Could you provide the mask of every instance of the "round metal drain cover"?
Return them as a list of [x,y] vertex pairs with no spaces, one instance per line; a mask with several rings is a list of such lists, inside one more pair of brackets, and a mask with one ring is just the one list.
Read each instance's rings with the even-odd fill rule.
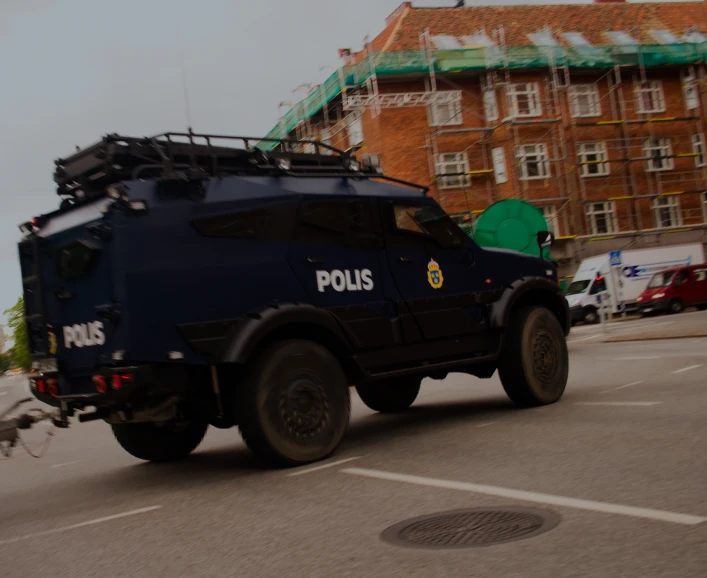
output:
[[481,547],[499,544],[529,538],[548,531],[557,526],[560,520],[559,516],[549,511],[527,508],[498,507],[458,510],[423,516],[401,522],[386,529],[380,537],[393,544],[410,547],[447,549],[452,548]]

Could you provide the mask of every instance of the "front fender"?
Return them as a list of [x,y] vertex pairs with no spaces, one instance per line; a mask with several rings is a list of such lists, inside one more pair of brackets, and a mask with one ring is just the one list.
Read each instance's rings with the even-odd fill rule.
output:
[[489,315],[490,327],[503,328],[508,327],[513,310],[518,307],[534,305],[543,306],[552,311],[557,318],[566,336],[570,330],[570,316],[568,304],[559,286],[546,278],[539,277],[528,277],[516,280],[506,287],[499,299],[491,305]]

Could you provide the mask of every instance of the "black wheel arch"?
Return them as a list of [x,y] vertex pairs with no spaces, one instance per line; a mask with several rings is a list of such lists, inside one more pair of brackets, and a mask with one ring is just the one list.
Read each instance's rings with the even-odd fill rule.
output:
[[554,314],[563,330],[565,335],[569,334],[571,325],[569,307],[558,285],[543,277],[526,277],[515,281],[507,286],[499,299],[490,306],[490,326],[504,328],[509,326],[513,311],[519,308],[534,305],[546,307]]
[[330,312],[307,304],[283,304],[265,308],[259,312],[248,315],[235,324],[231,331],[223,357],[223,363],[245,364],[259,352],[273,342],[292,338],[309,340],[323,345],[338,359],[349,378],[356,378],[361,371],[353,356],[352,340]]

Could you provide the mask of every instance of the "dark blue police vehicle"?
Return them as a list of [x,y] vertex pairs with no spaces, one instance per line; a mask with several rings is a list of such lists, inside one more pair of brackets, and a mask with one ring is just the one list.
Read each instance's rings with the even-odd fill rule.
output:
[[185,457],[199,445],[209,425],[221,428],[238,427],[248,446],[258,454],[290,466],[328,457],[342,441],[350,415],[349,387],[354,385],[366,406],[381,412],[401,411],[413,404],[424,376],[442,380],[449,372],[464,372],[486,379],[498,371],[505,391],[520,407],[555,403],[563,394],[568,374],[568,312],[553,263],[511,251],[480,249],[420,186],[386,176],[371,162],[360,163],[350,154],[319,143],[307,143],[316,153],[295,152],[304,142],[281,141],[267,153],[252,145],[257,139],[196,134],[190,131],[140,139],[109,135],[100,142],[55,163],[60,209],[21,225],[24,236],[19,246],[30,346],[36,363],[30,386],[38,399],[60,409],[63,424],[76,415],[81,422],[99,419],[109,423],[119,443],[137,458],[161,462]]

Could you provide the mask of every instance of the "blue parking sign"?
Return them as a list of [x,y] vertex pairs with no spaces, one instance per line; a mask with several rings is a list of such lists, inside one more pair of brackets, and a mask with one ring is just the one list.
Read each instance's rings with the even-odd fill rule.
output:
[[622,264],[622,258],[621,251],[619,250],[617,251],[611,251],[610,254],[610,266],[613,267],[620,267]]

